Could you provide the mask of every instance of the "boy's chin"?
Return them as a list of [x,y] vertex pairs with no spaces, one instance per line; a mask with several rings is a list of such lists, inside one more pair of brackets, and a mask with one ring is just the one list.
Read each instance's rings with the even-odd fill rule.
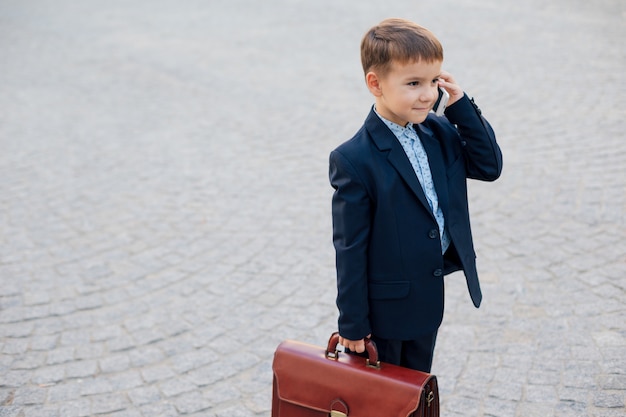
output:
[[415,117],[410,120],[410,123],[415,124],[419,124],[425,121],[428,115],[429,114],[425,114],[424,116]]

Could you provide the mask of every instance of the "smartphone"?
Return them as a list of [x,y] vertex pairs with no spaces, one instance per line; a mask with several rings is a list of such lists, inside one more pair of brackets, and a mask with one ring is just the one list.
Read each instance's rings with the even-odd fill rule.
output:
[[449,94],[444,88],[440,87],[438,87],[438,98],[433,107],[433,112],[438,116],[442,116],[444,113],[444,111],[449,100]]

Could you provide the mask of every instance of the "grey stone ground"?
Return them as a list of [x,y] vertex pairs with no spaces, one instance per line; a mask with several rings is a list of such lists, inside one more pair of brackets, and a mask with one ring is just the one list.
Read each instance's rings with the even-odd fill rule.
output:
[[505,155],[505,171],[498,183],[471,183],[471,207],[485,301],[480,310],[473,309],[459,273],[447,277],[447,305],[433,371],[439,378],[444,416],[617,417],[626,414],[626,204],[625,70],[626,8],[622,0],[469,0],[428,2],[173,0],[141,1],[2,0],[0,8],[0,416],[269,416],[272,354],[277,344],[288,337],[322,345],[335,327],[334,264],[329,215],[328,152],[358,129],[371,104],[359,69],[358,44],[365,29],[387,16],[404,16],[430,27],[444,42],[447,68],[477,101],[495,128]]

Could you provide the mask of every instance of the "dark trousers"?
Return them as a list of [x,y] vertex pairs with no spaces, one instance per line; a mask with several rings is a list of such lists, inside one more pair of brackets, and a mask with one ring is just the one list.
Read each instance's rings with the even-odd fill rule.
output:
[[417,339],[408,341],[392,340],[383,339],[373,336],[372,339],[376,344],[381,362],[389,363],[424,372],[430,373],[434,354],[435,342],[436,344],[437,330],[435,332],[421,336]]
[[[437,330],[435,332],[423,335],[417,339],[407,341],[382,339],[373,335],[371,339],[375,342],[378,352],[380,361],[424,372],[430,373],[432,364],[437,334]],[[349,351],[346,349],[346,353],[355,353]],[[364,353],[359,356],[368,356]]]

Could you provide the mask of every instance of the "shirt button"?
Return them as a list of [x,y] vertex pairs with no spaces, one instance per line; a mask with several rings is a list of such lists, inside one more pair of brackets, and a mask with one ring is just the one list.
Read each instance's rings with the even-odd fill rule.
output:
[[434,239],[440,235],[436,229],[431,229],[428,234],[429,238]]
[[439,277],[443,275],[443,271],[441,269],[438,269],[434,270],[433,274],[435,277]]

